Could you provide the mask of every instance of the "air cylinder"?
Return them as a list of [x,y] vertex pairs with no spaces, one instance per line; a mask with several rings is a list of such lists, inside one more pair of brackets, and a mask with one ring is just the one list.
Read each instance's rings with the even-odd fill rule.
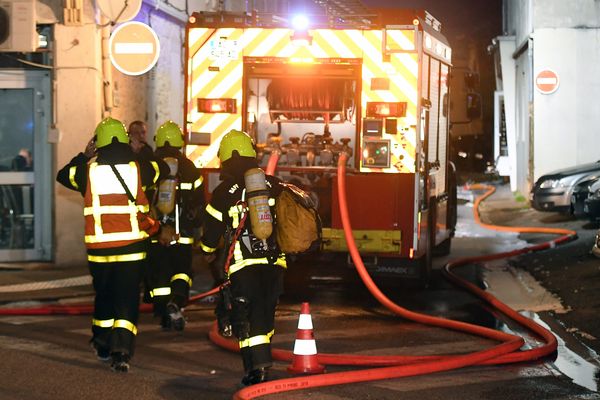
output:
[[263,170],[259,168],[253,168],[245,172],[244,177],[246,189],[246,199],[249,211],[251,225],[253,234],[259,239],[266,240],[272,234],[273,228],[273,219],[268,201],[269,201],[269,192],[267,188],[265,174]]
[[171,157],[167,157],[163,159],[169,167],[170,172],[167,178],[161,181],[159,185],[156,207],[162,215],[167,215],[173,212],[175,208],[176,196],[177,182],[178,162],[177,158]]

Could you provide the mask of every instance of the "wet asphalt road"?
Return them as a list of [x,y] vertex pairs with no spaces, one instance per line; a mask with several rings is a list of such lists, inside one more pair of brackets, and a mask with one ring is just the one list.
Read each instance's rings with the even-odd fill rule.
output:
[[[112,373],[107,365],[95,360],[88,346],[90,316],[0,316],[0,399],[85,399],[229,399],[240,387],[241,363],[237,355],[215,347],[206,337],[213,320],[212,304],[206,301],[193,304],[186,310],[188,324],[184,333],[162,332],[150,314],[143,314],[140,322],[136,353],[130,373],[124,375]],[[303,264],[302,274],[297,271],[289,275],[286,294],[282,297],[277,316],[275,347],[292,350],[295,338],[300,302],[309,300],[318,352],[383,355],[425,355],[467,353],[490,346],[494,342],[458,332],[429,327],[407,321],[393,315],[374,300],[343,259],[330,259],[325,262]],[[598,386],[599,377],[597,356],[573,337],[541,306],[528,316],[540,320],[559,336],[561,344],[558,354],[537,362],[499,366],[478,366],[428,375],[330,387],[273,395],[264,398],[299,399],[461,399],[599,399]],[[448,258],[435,259],[436,268],[430,287],[424,290],[410,285],[387,284],[382,288],[392,300],[410,310],[519,333],[520,328],[496,315],[476,299],[446,282],[438,270]],[[450,258],[508,249],[524,244],[517,235],[489,233],[472,225],[468,198],[461,207],[459,228]],[[523,280],[502,263],[463,267],[459,273],[479,285],[488,286],[506,301],[516,301],[513,289],[505,289],[504,283],[522,285]],[[272,379],[289,377],[286,363],[276,361],[271,375]],[[328,372],[347,371],[351,368],[328,366]],[[539,293],[528,301],[526,295],[521,301],[539,302]],[[491,275],[491,271],[499,271],[500,277]],[[534,344],[536,339],[528,337],[528,343]],[[552,299],[543,302],[554,306]],[[528,285],[524,293],[533,292]]]

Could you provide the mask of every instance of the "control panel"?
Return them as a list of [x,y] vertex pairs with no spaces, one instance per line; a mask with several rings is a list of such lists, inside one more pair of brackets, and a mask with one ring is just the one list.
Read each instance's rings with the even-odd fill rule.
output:
[[365,138],[363,139],[362,162],[362,166],[369,168],[375,167],[376,168],[390,168],[390,140],[377,138],[378,139]]

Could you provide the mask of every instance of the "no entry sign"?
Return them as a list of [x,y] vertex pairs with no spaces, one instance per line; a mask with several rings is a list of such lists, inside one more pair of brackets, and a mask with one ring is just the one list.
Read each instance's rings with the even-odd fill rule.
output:
[[131,21],[118,26],[112,33],[109,41],[110,57],[112,64],[121,72],[128,75],[140,75],[150,70],[155,64],[158,59],[160,50],[160,44],[157,35],[148,25],[135,21]]
[[548,69],[544,69],[539,72],[536,76],[535,80],[535,84],[538,91],[543,94],[550,94],[554,92],[558,89],[559,83],[559,78],[557,73],[552,70]]

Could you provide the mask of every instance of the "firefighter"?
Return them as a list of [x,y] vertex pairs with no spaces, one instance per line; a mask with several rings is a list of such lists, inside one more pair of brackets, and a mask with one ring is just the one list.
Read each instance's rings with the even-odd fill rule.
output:
[[[274,333],[274,322],[276,306],[283,287],[283,273],[286,267],[285,255],[281,252],[275,240],[275,235],[259,238],[257,231],[263,229],[250,223],[252,210],[247,208],[247,185],[245,178],[249,171],[257,171],[256,151],[252,140],[244,131],[232,130],[221,139],[218,155],[221,163],[221,182],[213,191],[211,200],[206,209],[200,246],[208,262],[212,261],[221,240],[233,242],[233,255],[226,272],[230,281],[231,303],[231,322],[234,334],[238,339],[245,373],[242,380],[243,385],[257,384],[266,380],[268,368],[272,366],[271,349],[271,340]],[[274,216],[274,199],[282,190],[278,179],[271,176],[265,178],[262,174],[260,183],[267,187],[264,191],[268,197],[268,211]],[[262,220],[268,222],[268,216]]]
[[182,331],[185,325],[183,310],[187,303],[192,282],[192,248],[194,240],[194,230],[200,226],[200,218],[204,207],[203,180],[200,170],[182,152],[184,140],[181,128],[172,121],[167,121],[157,129],[155,139],[156,147],[155,156],[168,164],[170,169],[169,176],[158,185],[152,206],[154,215],[161,221],[161,233],[151,242],[147,283],[154,310],[154,315],[160,318],[160,324],[163,329]]
[[146,134],[147,136],[147,127],[144,121],[136,120],[131,122],[128,129],[128,133],[130,138],[130,145],[134,153],[138,154],[138,157],[147,158],[149,159],[153,157],[153,150],[147,143]]
[[[94,136],[89,142],[84,152],[80,153],[58,172],[56,180],[67,188],[81,192],[84,198],[85,241],[89,268],[93,281],[95,296],[91,345],[101,361],[111,361],[111,368],[118,372],[128,372],[130,359],[133,355],[139,312],[140,282],[147,252],[147,233],[139,228],[137,211],[148,211],[149,205],[143,190],[145,186],[153,184],[168,172],[161,170],[156,163],[135,161],[135,157],[129,145],[129,138],[124,125],[116,119],[106,118],[97,125]],[[125,184],[134,198],[135,204],[129,200]],[[120,174],[122,182],[118,178],[115,170]]]

